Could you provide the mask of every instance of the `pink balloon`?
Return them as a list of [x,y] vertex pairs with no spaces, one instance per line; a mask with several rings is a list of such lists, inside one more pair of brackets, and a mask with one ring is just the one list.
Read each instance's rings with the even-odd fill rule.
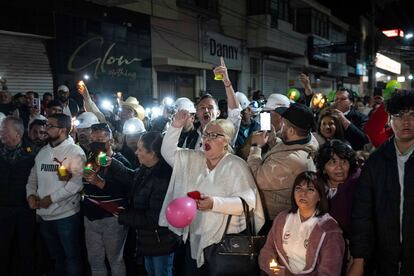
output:
[[189,197],[181,197],[171,201],[168,205],[165,213],[167,221],[174,227],[179,228],[183,228],[187,226],[191,223],[197,212],[197,208],[195,200]]

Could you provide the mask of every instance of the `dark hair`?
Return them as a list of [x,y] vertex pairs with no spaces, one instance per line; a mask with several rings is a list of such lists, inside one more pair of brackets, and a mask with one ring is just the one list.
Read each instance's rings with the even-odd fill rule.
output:
[[323,179],[326,183],[328,180],[328,175],[324,171],[325,166],[328,161],[336,154],[340,158],[348,161],[350,166],[349,173],[348,177],[356,171],[357,167],[356,159],[354,150],[347,144],[342,141],[335,139],[328,141],[320,147],[317,153],[316,158],[316,164],[318,173],[321,179]]
[[47,123],[47,121],[46,120],[36,119],[32,121],[29,125],[29,132],[32,128],[33,127],[37,125],[41,126],[45,126]]
[[91,125],[91,131],[103,131],[107,134],[106,135],[112,138],[112,131],[107,123],[99,123]]
[[62,108],[63,110],[63,106],[61,102],[57,100],[51,100],[49,103],[48,101],[47,108],[55,107],[53,106],[58,106]]
[[32,91],[28,91],[24,94],[26,95],[31,94],[33,94],[34,99],[35,98],[39,98],[39,94],[36,92]]
[[140,141],[142,141],[142,143],[145,149],[150,152],[154,152],[156,154],[157,158],[161,160],[162,158],[161,151],[161,147],[163,139],[161,132],[157,131],[149,131],[151,132],[147,132],[141,136]]
[[326,196],[325,189],[325,184],[317,178],[317,173],[310,171],[304,171],[297,176],[295,180],[292,188],[291,197],[291,209],[288,211],[291,213],[296,213],[298,209],[298,206],[295,200],[295,188],[305,182],[307,185],[312,184],[315,188],[319,195],[320,199],[316,206],[317,211],[315,215],[318,217],[322,216],[327,213],[329,209],[329,205],[328,200]]
[[386,109],[389,114],[397,114],[401,112],[402,111],[406,111],[414,108],[414,91],[412,90],[399,90],[398,92],[394,92],[391,97],[391,98],[386,101],[385,106],[386,104]]
[[72,127],[72,124],[71,117],[65,114],[61,113],[56,113],[58,114],[54,114],[48,117],[48,119],[56,119],[58,123],[58,127],[61,128],[65,128],[66,130],[66,132],[67,136],[70,132]]
[[44,100],[46,96],[54,97],[53,96],[51,93],[47,92],[45,94],[44,92],[42,99],[43,97],[43,101]]
[[211,94],[207,93],[203,95],[202,95],[196,103],[195,105],[196,109],[197,107],[201,101],[203,101],[205,99],[210,99],[214,100],[216,106],[218,109],[218,103],[217,101]]
[[345,141],[345,131],[339,119],[337,114],[330,108],[329,107],[324,109],[320,112],[319,117],[317,124],[317,132],[322,135],[320,130],[320,126],[323,118],[328,116],[332,118],[334,121],[335,126],[336,128],[335,133],[333,138],[336,139],[343,141]]
[[354,102],[355,97],[353,91],[350,90],[346,88],[342,87],[338,88],[336,92],[348,92],[348,97],[351,102]]

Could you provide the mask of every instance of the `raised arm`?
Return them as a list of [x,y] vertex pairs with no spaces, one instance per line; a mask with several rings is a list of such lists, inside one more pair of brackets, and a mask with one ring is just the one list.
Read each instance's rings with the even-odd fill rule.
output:
[[161,153],[163,157],[170,166],[173,167],[175,159],[175,154],[179,149],[177,145],[182,129],[190,115],[188,111],[184,110],[179,110],[174,117],[173,121],[170,128],[167,131],[164,137],[161,149]]

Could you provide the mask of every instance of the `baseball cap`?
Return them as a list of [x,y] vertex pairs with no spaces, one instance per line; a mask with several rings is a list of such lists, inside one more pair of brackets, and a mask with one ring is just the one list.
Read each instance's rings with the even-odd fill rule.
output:
[[314,126],[314,117],[312,112],[310,108],[302,104],[298,103],[295,103],[290,105],[290,107],[286,109],[286,111],[281,114],[281,116],[297,127],[304,130],[310,131]]

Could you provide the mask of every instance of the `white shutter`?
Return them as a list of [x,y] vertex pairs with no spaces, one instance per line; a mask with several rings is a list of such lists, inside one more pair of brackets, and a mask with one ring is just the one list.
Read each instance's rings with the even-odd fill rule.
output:
[[0,76],[7,79],[7,84],[9,91],[13,94],[21,92],[23,93],[30,90],[37,92],[41,95],[47,92],[53,93],[53,79],[49,62],[45,47],[41,39],[26,37],[0,34]]
[[287,64],[270,60],[263,60],[263,93],[266,97],[274,93],[286,94],[287,89],[288,85],[287,81],[288,75],[288,69]]

